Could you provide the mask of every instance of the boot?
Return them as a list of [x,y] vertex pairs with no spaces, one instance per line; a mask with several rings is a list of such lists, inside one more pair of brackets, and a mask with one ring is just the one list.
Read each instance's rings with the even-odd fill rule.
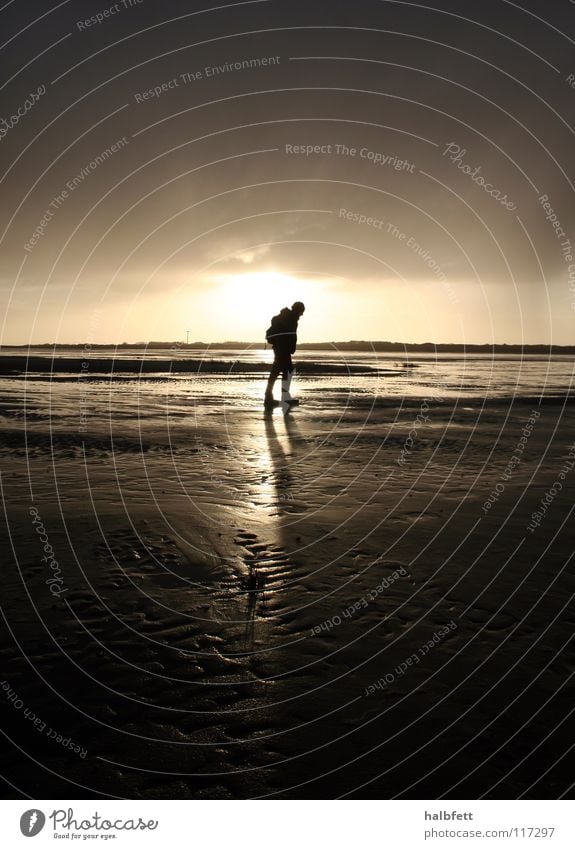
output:
[[275,380],[270,377],[268,380],[264,397],[264,405],[267,407],[273,407],[276,403],[273,396],[273,392]]
[[298,401],[291,396],[290,388],[294,370],[287,372],[287,377],[282,377],[282,388],[281,397],[282,407],[285,409],[298,403]]
[[290,391],[291,380],[292,376],[292,372],[287,372],[287,376],[285,377],[282,376],[281,389],[281,397],[282,403],[289,403],[292,399]]

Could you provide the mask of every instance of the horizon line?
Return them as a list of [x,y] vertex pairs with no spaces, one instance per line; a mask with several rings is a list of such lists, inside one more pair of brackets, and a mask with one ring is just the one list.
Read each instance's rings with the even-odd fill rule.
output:
[[[199,340],[187,343],[177,340],[156,340],[144,341],[140,340],[135,342],[106,342],[102,343],[79,341],[81,342],[45,342],[0,344],[0,350],[7,349],[56,348],[54,349],[75,348],[93,349],[100,348],[147,348],[152,346],[166,348],[171,350],[202,349],[225,347],[264,349],[272,347],[264,342],[249,342],[238,340],[224,340],[213,342],[206,342]],[[353,345],[362,347],[387,346],[393,349],[402,348],[430,348],[434,349],[443,347],[458,348],[498,348],[498,347],[527,349],[532,348],[561,349],[575,349],[575,345],[544,342],[534,342],[528,343],[516,342],[395,342],[388,340],[352,340],[345,341],[299,342],[298,349],[303,350],[310,347],[334,348]]]

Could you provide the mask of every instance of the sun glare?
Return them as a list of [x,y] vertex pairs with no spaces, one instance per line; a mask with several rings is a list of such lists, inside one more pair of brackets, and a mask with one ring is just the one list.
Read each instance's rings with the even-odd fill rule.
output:
[[[306,306],[306,312],[314,317],[313,323],[306,327],[306,321],[302,322],[301,337],[321,338],[327,303],[334,310],[343,288],[341,278],[306,272],[288,274],[273,270],[248,271],[244,273],[212,275],[205,280],[207,284],[203,298],[191,305],[194,315],[203,317],[193,332],[198,339],[209,334],[216,340],[260,340],[273,315],[277,314],[285,306],[289,307],[296,301],[303,301]],[[334,331],[328,322],[328,336]]]
[[218,279],[219,287],[218,298],[222,300],[227,309],[241,313],[246,310],[253,311],[255,305],[265,313],[277,311],[284,306],[290,306],[295,301],[313,298],[313,293],[314,282],[275,272],[250,272]]

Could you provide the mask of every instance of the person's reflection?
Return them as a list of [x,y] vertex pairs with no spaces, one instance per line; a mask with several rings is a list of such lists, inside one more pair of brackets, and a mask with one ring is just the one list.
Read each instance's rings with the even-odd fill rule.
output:
[[[269,493],[273,515],[281,517],[289,513],[289,507],[294,499],[294,448],[300,437],[297,424],[290,414],[283,415],[278,408],[276,418],[272,409],[264,413],[264,424],[268,450],[267,462],[270,467],[270,477],[271,487]],[[266,543],[264,555],[265,565],[260,562],[261,550],[251,557],[248,564],[248,574],[245,581],[245,587],[247,598],[246,622],[244,636],[244,645],[248,650],[252,649],[255,643],[258,608],[265,617],[269,592],[275,592],[270,587],[269,581],[278,584],[273,575],[274,570],[284,571],[289,560],[289,546],[286,534],[291,523],[289,519],[284,523],[281,519],[274,523],[274,544]]]
[[[264,419],[269,454],[272,468],[272,476],[278,507],[285,508],[294,498],[293,484],[294,448],[299,438],[299,431],[296,421],[290,413],[274,417],[273,411],[265,412]],[[285,435],[288,444],[285,448],[278,433],[279,428]],[[284,508],[280,512],[284,512]]]

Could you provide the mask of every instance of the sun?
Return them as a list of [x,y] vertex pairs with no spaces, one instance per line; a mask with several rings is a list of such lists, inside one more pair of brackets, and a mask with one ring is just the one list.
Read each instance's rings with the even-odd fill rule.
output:
[[[325,333],[329,339],[333,331],[329,315],[333,312],[340,312],[337,308],[344,282],[342,278],[311,271],[284,272],[275,268],[229,274],[211,274],[205,277],[202,295],[195,295],[184,307],[183,312],[190,310],[193,339],[211,338],[221,341],[257,341],[262,339],[271,320],[284,307],[290,307],[296,301],[302,301],[306,307],[306,320],[299,323],[301,340],[312,341],[318,338],[318,334]],[[314,317],[310,322],[307,316]]]
[[273,271],[263,271],[261,272],[247,272],[218,278],[216,294],[219,302],[224,305],[226,310],[243,314],[246,310],[253,311],[255,307],[264,314],[277,312],[284,306],[290,306],[295,300],[308,301],[314,298],[314,281],[303,279]]

